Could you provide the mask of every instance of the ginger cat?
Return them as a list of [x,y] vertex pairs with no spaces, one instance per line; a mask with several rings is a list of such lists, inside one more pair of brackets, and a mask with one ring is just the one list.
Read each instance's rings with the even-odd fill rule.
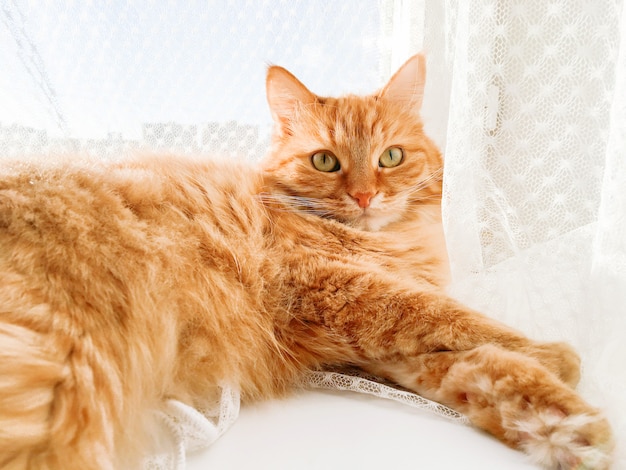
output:
[[417,271],[422,279],[427,276],[434,285],[445,286],[449,278],[447,256],[441,220],[441,203],[443,160],[438,148],[425,134],[419,114],[425,81],[425,60],[420,54],[406,63],[379,94],[367,96],[321,97],[312,93],[287,70],[276,66],[270,67],[267,79],[267,97],[275,124],[271,151],[263,163],[263,169],[273,192],[264,196],[265,201],[276,201],[287,207],[333,219],[353,227],[369,231],[384,231],[388,249],[394,252],[395,269],[404,269],[408,275]]
[[[578,357],[567,345],[539,343],[454,301],[442,292],[441,256],[405,237],[413,252],[405,258],[386,236],[426,222],[430,214],[405,207],[399,213],[384,204],[396,180],[413,178],[422,189],[406,189],[405,199],[418,205],[439,196],[440,155],[423,133],[416,110],[421,98],[425,63],[420,55],[408,61],[380,92],[368,97],[316,98],[282,68],[268,70],[268,96],[278,128],[264,171],[244,165],[173,157],[145,157],[121,163],[1,163],[0,176],[0,469],[138,469],[151,413],[167,397],[201,408],[223,383],[240,388],[244,403],[287,393],[306,371],[327,366],[354,365],[458,410],[508,445],[522,449],[546,468],[609,468],[612,440],[608,422],[572,389],[578,379]],[[295,210],[283,195],[309,196],[289,187],[298,177],[311,184],[298,168],[308,165],[346,187],[355,204],[341,212],[315,206],[320,190],[298,204],[309,210]],[[381,169],[371,181],[369,169],[378,163]],[[278,166],[293,167],[277,178]],[[329,183],[320,179],[319,190]]]

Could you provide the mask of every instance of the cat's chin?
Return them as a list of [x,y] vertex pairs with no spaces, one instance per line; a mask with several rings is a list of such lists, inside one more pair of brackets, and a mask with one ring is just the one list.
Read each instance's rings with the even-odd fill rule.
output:
[[399,217],[394,214],[378,215],[372,215],[366,213],[361,216],[357,219],[350,225],[361,230],[374,232],[382,229],[388,225],[392,223],[397,221]]

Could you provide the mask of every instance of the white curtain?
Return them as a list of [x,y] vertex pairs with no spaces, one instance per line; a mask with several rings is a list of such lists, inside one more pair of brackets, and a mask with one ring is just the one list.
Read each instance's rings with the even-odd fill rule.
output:
[[444,222],[453,275],[452,294],[469,304],[520,329],[537,339],[568,341],[576,346],[583,358],[583,377],[580,388],[587,400],[606,409],[620,441],[618,468],[626,468],[626,225],[626,17],[621,0],[578,1],[566,0],[474,0],[425,1],[423,43],[429,54],[429,77],[424,116],[445,153]]
[[[251,1],[48,2],[8,0],[0,4],[0,156],[57,151],[82,151],[112,160],[137,147],[258,159],[266,150],[271,122],[264,99],[264,72],[268,62],[286,66],[318,94],[375,91],[409,55],[423,49],[428,55],[428,79],[424,109],[425,126],[445,152],[444,220],[453,273],[452,294],[469,304],[522,330],[537,339],[568,340],[582,353],[584,372],[580,390],[590,402],[606,408],[620,441],[619,468],[626,468],[626,58],[626,18],[622,0],[509,0]],[[204,418],[217,424],[204,443],[216,437],[236,415],[237,397],[226,390],[221,410],[205,411],[204,417],[171,403],[165,423],[190,421],[195,446],[200,445]],[[178,437],[178,463],[184,438]]]

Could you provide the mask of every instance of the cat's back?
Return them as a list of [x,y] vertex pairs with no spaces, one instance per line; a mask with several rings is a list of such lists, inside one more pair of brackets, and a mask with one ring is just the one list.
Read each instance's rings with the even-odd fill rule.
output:
[[54,163],[39,161],[16,162],[0,161],[0,225],[5,233],[19,231],[21,235],[32,231],[42,235],[47,232],[63,232],[66,242],[72,242],[72,232],[76,236],[90,234],[95,238],[99,235],[104,238],[123,225],[147,228],[147,224],[153,224],[155,229],[171,224],[171,218],[189,221],[201,221],[203,217],[210,217],[225,230],[232,224],[242,224],[239,229],[246,230],[257,222],[255,196],[260,181],[254,169],[244,164],[220,165],[213,161],[178,157],[146,156],[115,163],[105,163],[86,159],[61,161]]
[[110,311],[109,318],[118,318],[120,313],[136,311],[127,304],[143,290],[151,294],[142,303],[158,303],[162,286],[176,286],[176,292],[201,288],[211,283],[210,270],[215,266],[221,266],[220,282],[246,282],[259,268],[254,255],[248,258],[249,271],[238,271],[234,251],[241,256],[257,252],[266,219],[255,195],[259,180],[254,170],[246,165],[219,165],[213,161],[174,157],[138,157],[124,162],[108,163],[85,160],[69,160],[61,162],[0,162],[0,275],[6,283],[11,279],[20,284],[20,290],[36,291],[47,303],[64,304],[82,312],[89,308]]

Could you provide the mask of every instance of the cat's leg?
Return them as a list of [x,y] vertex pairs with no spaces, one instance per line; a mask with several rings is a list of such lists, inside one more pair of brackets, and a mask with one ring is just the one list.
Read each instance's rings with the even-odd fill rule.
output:
[[493,345],[483,345],[469,351],[453,351],[425,354],[385,364],[372,364],[366,368],[372,372],[386,377],[429,398],[445,404],[467,415],[474,424],[488,431],[509,445],[525,450],[536,462],[549,469],[608,469],[613,445],[609,424],[599,411],[589,405],[577,394],[535,360],[524,355]]
[[[455,351],[469,350],[484,344],[497,344],[502,348],[517,352],[535,359],[572,388],[576,386],[580,378],[580,358],[571,346],[563,342],[540,342],[532,340],[511,328],[495,320],[477,312],[442,294],[436,292],[420,293],[420,299],[424,304],[437,306],[440,310],[427,313],[437,325],[433,330],[433,340],[430,344],[434,351],[450,350]],[[443,322],[436,322],[439,316]]]
[[[442,342],[434,341],[435,351],[448,350],[457,351],[469,350],[485,344],[496,344],[504,349],[517,352],[535,359],[572,388],[578,384],[580,377],[580,358],[571,346],[563,342],[540,342],[532,340],[511,328],[495,320],[477,312],[440,293],[421,293],[420,298],[427,304],[437,305],[441,309],[439,313],[433,311],[436,320],[438,314],[446,321],[438,323],[438,328],[434,329],[435,337]],[[450,328],[455,328],[455,333],[446,331]]]
[[[419,291],[415,287],[374,270],[368,271],[327,263],[322,272],[311,273],[309,265],[295,268],[291,273],[296,276],[294,298],[298,299],[292,338],[303,337],[301,344],[308,348],[314,336],[324,337],[320,330],[327,332],[325,337],[352,351],[350,355],[341,350],[345,362],[352,362],[371,372],[383,375],[418,392],[468,414],[475,424],[491,432],[506,443],[528,451],[548,468],[569,468],[576,462],[584,462],[599,469],[607,468],[612,445],[609,425],[594,408],[584,402],[562,378],[571,382],[577,380],[578,357],[568,348],[536,343],[509,327],[478,313],[435,291]],[[316,352],[326,354],[321,360],[337,364],[339,348],[318,348]],[[561,364],[560,357],[566,358],[566,367]]]
[[[537,360],[555,374],[565,383],[574,388],[580,377],[580,360],[573,348],[565,343],[545,343],[532,340],[502,323],[479,313],[436,291],[414,292],[392,285],[381,279],[370,279],[359,279],[366,291],[359,292],[361,286],[355,283],[344,285],[342,289],[334,291],[330,295],[324,291],[310,291],[302,297],[314,301],[313,296],[325,296],[321,301],[327,309],[329,303],[338,304],[339,311],[325,320],[333,323],[333,329],[345,331],[348,324],[352,330],[358,326],[359,333],[354,341],[373,353],[386,357],[398,353],[412,355],[437,351],[466,351],[485,344],[496,344],[503,348],[526,355]],[[386,347],[393,345],[390,351]]]
[[563,342],[533,342],[532,345],[514,350],[537,360],[560,378],[566,384],[573,388],[577,385],[580,379],[580,367],[581,363],[580,358],[572,346]]

